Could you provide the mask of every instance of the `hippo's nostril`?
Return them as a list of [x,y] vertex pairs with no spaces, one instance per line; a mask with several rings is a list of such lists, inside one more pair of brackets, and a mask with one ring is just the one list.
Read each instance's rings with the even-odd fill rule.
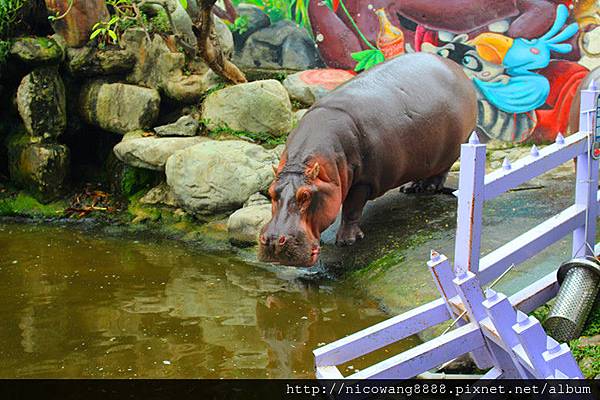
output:
[[280,246],[282,246],[286,243],[287,239],[285,235],[281,235],[278,242]]

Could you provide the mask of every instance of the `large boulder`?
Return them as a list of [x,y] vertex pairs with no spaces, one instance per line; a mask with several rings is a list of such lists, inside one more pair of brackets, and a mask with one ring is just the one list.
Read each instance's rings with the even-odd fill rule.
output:
[[250,35],[257,31],[267,27],[270,25],[270,18],[262,9],[255,5],[251,4],[242,4],[237,5],[236,10],[239,17],[245,19],[247,24],[243,31],[233,31],[233,37],[236,49],[240,50],[247,39]]
[[240,66],[249,68],[304,70],[317,68],[323,65],[314,43],[307,31],[290,21],[282,20],[268,27],[255,32],[248,38],[235,61]]
[[67,124],[66,108],[65,87],[56,67],[40,67],[35,69],[23,78],[17,90],[17,102],[18,110],[27,131],[31,136],[46,137],[56,137],[63,133]]
[[82,89],[80,97],[80,112],[85,121],[108,131],[121,134],[140,129],[151,129],[159,114],[160,96],[156,90],[137,86],[119,83],[107,83],[100,81],[95,81],[85,85]]
[[153,128],[158,136],[183,136],[185,137],[196,136],[199,128],[199,122],[194,118],[190,115],[185,115],[181,117],[176,121],[177,122]]
[[147,40],[146,33],[140,29],[129,29],[124,36],[125,47],[134,54],[136,61],[132,71],[127,77],[128,82],[159,90],[163,95],[180,103],[196,103],[206,91],[218,84],[218,77],[204,62],[195,62],[186,66],[186,58],[184,53],[172,51],[161,36],[155,35],[151,41]]
[[224,21],[217,17],[214,17],[215,31],[219,45],[220,45],[224,55],[228,58],[232,57],[234,49],[234,43],[233,34]]
[[207,141],[176,153],[167,160],[165,170],[168,184],[180,206],[190,213],[199,216],[206,216],[224,213],[239,209],[252,194],[266,190],[274,177],[272,166],[278,164],[278,156],[272,151],[267,150],[261,146],[243,141]]
[[273,80],[263,80],[232,86],[213,92],[204,101],[202,111],[202,117],[208,129],[213,130],[226,127],[236,131],[246,131],[256,133],[267,133],[274,136],[280,136],[289,132],[293,125],[293,116],[290,99],[287,92],[280,82]]
[[99,49],[96,47],[87,46],[80,48],[68,48],[67,51],[68,66],[69,72],[75,76],[80,77],[91,77],[101,75],[108,75],[123,74],[131,71],[135,63],[135,56],[128,50],[119,48]]
[[11,54],[29,65],[36,65],[60,63],[64,56],[63,50],[57,42],[51,38],[41,37],[23,37],[23,38],[16,39],[11,48]]
[[104,0],[79,0],[75,1],[63,0],[45,0],[46,5],[50,14],[65,16],[52,22],[53,29],[64,38],[69,47],[80,47],[88,42],[91,32],[93,26],[100,21],[108,21],[110,16]]
[[69,169],[69,150],[65,145],[38,143],[30,143],[23,137],[18,137],[9,142],[9,168],[11,181],[28,191],[41,202],[46,203],[58,198],[62,193]]
[[251,245],[256,244],[258,235],[264,225],[266,225],[270,219],[272,214],[272,209],[270,201],[263,195],[257,193],[250,198],[244,205],[244,207],[234,212],[228,219],[227,227],[229,239],[233,244],[246,245]]
[[122,141],[113,148],[114,152],[118,159],[126,164],[134,167],[162,171],[168,158],[176,152],[181,150],[198,144],[209,139],[205,137],[177,138],[179,137],[169,138],[141,137]]
[[295,100],[307,105],[311,105],[340,85],[353,78],[355,74],[349,71],[334,69],[316,69],[312,70],[303,71],[293,74],[287,76],[283,83],[290,96],[291,99]]

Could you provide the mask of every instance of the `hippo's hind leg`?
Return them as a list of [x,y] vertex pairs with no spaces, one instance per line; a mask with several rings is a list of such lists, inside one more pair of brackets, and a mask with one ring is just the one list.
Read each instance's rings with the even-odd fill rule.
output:
[[347,246],[352,245],[358,240],[364,238],[364,234],[360,228],[359,223],[363,209],[369,197],[371,190],[368,185],[358,185],[350,188],[350,189],[342,207],[342,220],[336,236],[336,244],[339,246]]
[[437,175],[427,178],[421,180],[409,182],[405,184],[400,187],[400,192],[408,194],[430,194],[444,192],[444,185],[449,171],[446,171],[441,174]]

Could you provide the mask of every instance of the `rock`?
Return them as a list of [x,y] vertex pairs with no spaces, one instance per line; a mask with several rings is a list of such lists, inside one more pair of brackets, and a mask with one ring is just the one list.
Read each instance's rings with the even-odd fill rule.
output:
[[128,132],[140,129],[148,129],[152,127],[159,114],[160,98],[159,94],[156,90],[152,89],[119,83],[107,83],[100,81],[95,81],[82,87],[80,98],[80,112],[86,122],[111,132],[124,134]]
[[596,335],[594,336],[585,336],[580,338],[579,343],[579,347],[592,346],[599,346],[600,344],[600,335]]
[[219,17],[214,17],[215,29],[218,40],[221,47],[225,56],[230,59],[233,54],[234,44],[233,35],[231,31],[223,21]]
[[118,143],[113,150],[118,159],[130,166],[147,169],[162,171],[168,158],[176,152],[181,150],[198,144],[209,139],[205,137],[177,138],[168,138],[144,137],[143,138],[131,139]]
[[283,83],[291,98],[309,106],[313,104],[318,100],[340,85],[353,78],[355,74],[349,71],[334,69],[318,69],[303,71],[293,74],[287,76]]
[[272,210],[270,202],[261,204],[251,205],[240,209],[234,212],[228,219],[227,228],[230,241],[234,244],[248,245],[256,244],[258,236],[263,226],[267,224],[271,218]]
[[63,37],[69,47],[80,47],[89,41],[89,37],[93,26],[100,21],[108,21],[110,16],[104,0],[78,0],[72,3],[72,8],[69,0],[45,0],[46,6],[50,15],[64,15],[64,17],[51,23],[54,30]]
[[171,190],[165,182],[164,182],[153,188],[140,199],[140,203],[150,205],[163,205],[173,207],[177,207],[177,203],[171,191]]
[[236,49],[240,50],[248,37],[255,32],[269,26],[270,24],[270,18],[262,9],[255,5],[241,3],[236,8],[238,17],[246,18],[247,22],[247,29],[243,32],[239,32],[237,31],[233,32],[233,37]]
[[186,66],[186,59],[183,53],[171,51],[162,37],[155,35],[151,42],[147,41],[145,32],[140,29],[128,29],[123,38],[127,49],[135,55],[136,61],[133,70],[127,77],[128,82],[156,89],[166,96],[178,102],[189,104],[197,102],[206,91],[218,84],[218,76],[203,62],[194,62],[189,69],[191,73],[183,73]]
[[43,37],[24,37],[16,40],[11,48],[11,54],[27,64],[34,65],[49,64],[60,63],[64,57],[63,50],[55,40]]
[[[193,23],[190,15],[183,6],[180,0],[164,0],[164,4],[166,5],[176,31],[189,47],[193,48],[197,48],[197,40],[193,30]],[[157,11],[163,8],[159,5],[149,5]],[[193,1],[189,1],[188,6],[194,3]]]
[[29,143],[21,138],[10,142],[9,145],[9,168],[11,181],[28,191],[41,202],[47,203],[59,197],[64,187],[65,181],[67,177],[69,168],[69,150],[66,146],[57,144]]
[[243,207],[247,207],[252,206],[266,204],[271,204],[270,200],[265,196],[259,192],[257,192],[249,197],[243,205]]
[[240,208],[252,194],[266,190],[274,178],[272,166],[278,164],[278,157],[273,151],[269,151],[258,145],[242,141],[207,141],[176,153],[167,160],[165,169],[167,180],[179,205],[187,211],[198,216],[206,216],[229,212]]
[[213,130],[225,125],[231,129],[238,131],[247,131],[255,133],[263,132],[275,136],[280,136],[289,132],[293,125],[293,117],[290,100],[284,87],[277,80],[265,80],[231,86],[211,93],[203,102],[202,117],[208,128]]
[[33,136],[46,137],[58,137],[65,130],[67,123],[66,109],[65,86],[55,67],[39,67],[34,70],[23,78],[19,86],[17,93],[17,104],[19,112],[28,133]]
[[300,121],[303,116],[305,115],[308,110],[309,109],[301,109],[296,111],[295,110],[294,116],[296,123]]
[[111,48],[102,50],[95,47],[86,46],[81,48],[69,48],[67,51],[68,66],[69,72],[75,76],[80,77],[91,77],[99,75],[108,75],[123,74],[131,71],[135,63],[135,56],[128,50],[117,48]]
[[180,118],[175,122],[171,124],[155,127],[154,130],[158,136],[196,136],[199,126],[199,122],[190,115],[185,115]]
[[249,36],[235,61],[240,66],[250,68],[304,70],[311,69],[323,66],[322,62],[313,41],[305,30],[297,26],[291,21],[282,20],[266,28],[256,31]]

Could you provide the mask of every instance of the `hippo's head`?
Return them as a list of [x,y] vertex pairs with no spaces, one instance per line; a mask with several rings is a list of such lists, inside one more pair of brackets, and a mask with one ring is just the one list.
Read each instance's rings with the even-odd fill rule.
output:
[[272,220],[263,228],[259,238],[259,258],[264,261],[299,267],[311,267],[317,262],[320,251],[320,233],[334,222],[341,205],[341,191],[337,180],[332,178],[332,173],[327,172],[327,167],[314,160],[304,165],[295,166],[286,164],[283,157],[282,162],[275,172],[277,176],[269,189],[272,205]]

